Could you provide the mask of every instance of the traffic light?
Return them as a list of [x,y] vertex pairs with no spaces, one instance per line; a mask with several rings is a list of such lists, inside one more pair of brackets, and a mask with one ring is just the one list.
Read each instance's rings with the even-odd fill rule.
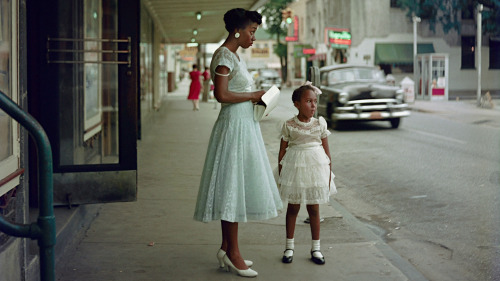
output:
[[282,20],[286,22],[287,24],[291,24],[293,20],[292,16],[292,12],[290,8],[287,8],[282,10]]

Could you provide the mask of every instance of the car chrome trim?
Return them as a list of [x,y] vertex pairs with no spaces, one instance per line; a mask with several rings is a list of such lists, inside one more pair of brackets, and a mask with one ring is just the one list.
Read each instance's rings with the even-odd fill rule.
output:
[[334,120],[366,120],[383,121],[388,119],[395,118],[406,117],[410,115],[410,111],[397,111],[395,112],[379,112],[380,114],[380,118],[374,119],[372,116],[372,112],[352,113],[334,113],[331,115],[331,119]]

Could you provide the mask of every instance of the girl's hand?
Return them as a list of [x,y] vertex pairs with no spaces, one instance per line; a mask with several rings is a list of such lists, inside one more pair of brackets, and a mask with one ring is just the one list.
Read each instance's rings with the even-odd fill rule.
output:
[[259,103],[257,102],[261,101],[261,97],[265,94],[266,91],[255,91],[257,92],[252,92],[250,100],[253,102],[251,103]]

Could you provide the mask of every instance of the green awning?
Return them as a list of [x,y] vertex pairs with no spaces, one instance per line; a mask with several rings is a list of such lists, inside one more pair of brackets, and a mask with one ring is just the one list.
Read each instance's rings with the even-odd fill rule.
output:
[[[413,64],[413,44],[409,43],[375,43],[375,65],[382,64],[404,63]],[[432,43],[424,43],[420,44],[417,44],[417,54],[430,53],[435,53],[434,48]]]

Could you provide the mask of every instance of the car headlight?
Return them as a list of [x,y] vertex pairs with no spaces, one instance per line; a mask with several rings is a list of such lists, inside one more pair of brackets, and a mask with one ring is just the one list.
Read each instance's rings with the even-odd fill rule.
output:
[[396,99],[402,102],[404,102],[404,91],[402,89],[398,89],[396,92]]
[[344,104],[348,102],[349,98],[349,94],[345,92],[341,92],[339,95],[338,100],[340,103]]

